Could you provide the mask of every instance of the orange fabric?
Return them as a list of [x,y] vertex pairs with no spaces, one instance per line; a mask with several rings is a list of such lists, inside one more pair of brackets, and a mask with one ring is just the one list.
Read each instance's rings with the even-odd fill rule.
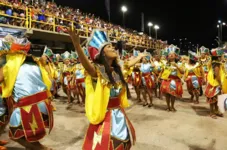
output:
[[27,53],[28,53],[29,49],[30,51],[31,44],[24,45],[13,43],[12,42],[11,49],[12,52],[23,51]]

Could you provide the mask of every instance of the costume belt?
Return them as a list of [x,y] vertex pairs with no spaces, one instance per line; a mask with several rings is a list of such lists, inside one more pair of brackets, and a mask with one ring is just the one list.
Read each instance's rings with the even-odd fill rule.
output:
[[108,107],[106,108],[110,109],[119,108],[120,106],[120,99],[117,97],[113,98],[110,98],[108,105]]
[[147,76],[152,74],[149,72],[147,73],[142,73],[142,76]]
[[193,72],[191,72],[187,75],[190,76],[194,76],[196,74]]
[[70,72],[64,72],[63,75],[65,76],[69,76],[70,74]]
[[80,78],[75,80],[77,81],[75,82],[80,83],[85,82],[85,79],[84,78]]
[[170,75],[169,78],[169,80],[181,81],[181,79],[177,76]]
[[47,91],[42,91],[44,92],[40,92],[33,95],[22,98],[15,104],[14,103],[14,108],[27,106],[30,105],[36,104],[46,99],[48,99]]

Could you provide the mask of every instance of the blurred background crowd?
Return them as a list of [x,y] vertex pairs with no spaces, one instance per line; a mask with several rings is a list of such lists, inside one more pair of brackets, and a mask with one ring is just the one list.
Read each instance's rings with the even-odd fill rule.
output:
[[[55,2],[43,0],[0,0],[1,5],[0,6],[0,23],[12,25],[26,27],[26,16],[28,15],[31,21],[31,28],[41,29],[42,30],[53,31],[63,33],[67,33],[67,28],[70,27],[81,31],[81,34],[88,37],[91,32],[94,28],[102,28],[107,30],[110,38],[113,37],[112,40],[122,40],[128,43],[128,44],[145,46],[152,40],[148,35],[144,34],[140,35],[137,31],[130,29],[125,29],[118,25],[115,25],[109,22],[105,21],[100,18],[95,16],[94,14],[81,12],[80,10],[69,7],[57,5]],[[12,15],[14,17],[8,17]]]

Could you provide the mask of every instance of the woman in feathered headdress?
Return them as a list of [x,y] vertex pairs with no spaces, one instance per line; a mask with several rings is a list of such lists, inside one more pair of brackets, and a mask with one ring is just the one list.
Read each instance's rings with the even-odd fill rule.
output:
[[156,75],[157,79],[157,87],[155,92],[157,93],[157,89],[159,90],[159,94],[155,94],[158,95],[159,98],[162,99],[161,87],[161,83],[162,81],[160,77],[161,74],[165,65],[165,61],[164,63],[161,59],[162,55],[166,55],[161,51],[163,50],[156,50],[153,54],[154,56],[154,60],[155,58],[154,63],[155,67],[154,71]]
[[[154,90],[156,87],[156,76],[154,74],[154,68],[155,66],[149,54],[147,57],[143,57],[141,63],[140,65],[139,63],[141,73],[142,83],[141,82],[142,87],[142,91],[143,97],[145,101],[143,105],[145,108],[145,106],[152,107],[153,105],[153,92],[156,90]],[[147,97],[148,94],[148,99]],[[145,53],[147,53],[146,51]]]
[[[132,84],[134,87],[137,97],[137,101],[141,103],[142,101],[140,97],[141,97],[141,88],[142,78],[140,69],[138,64],[136,64],[133,69],[132,76]],[[133,55],[134,57],[138,57],[139,51],[135,50],[133,50]]]
[[205,75],[205,81],[207,84],[207,76],[209,71],[208,68],[208,64],[210,63],[211,59],[211,57],[209,55],[209,49],[203,46],[199,49],[200,51],[200,59],[199,60],[202,65]]
[[64,92],[67,96],[68,100],[68,104],[72,103],[73,100],[72,97],[71,93],[72,95],[71,89],[73,88],[71,82],[72,80],[72,76],[73,72],[72,73],[70,58],[71,60],[71,54],[67,51],[62,54],[61,55],[61,56],[63,60],[64,66],[63,64],[62,75],[62,87]]
[[[116,51],[113,47],[107,36],[106,32],[101,30],[94,30],[87,44],[90,57],[94,64],[91,63],[85,55],[80,45],[80,41],[79,34],[74,31],[69,31],[73,43],[81,62],[85,69],[88,73],[85,80],[86,88],[86,98],[85,105],[86,115],[90,123],[89,127],[86,134],[85,139],[83,146],[83,150],[109,150],[119,148],[123,150],[129,150],[131,147],[131,143],[134,144],[136,139],[134,129],[131,123],[125,113],[124,108],[130,106],[127,99],[126,84],[121,68],[117,62],[118,55]],[[129,62],[126,66],[130,67],[139,61],[146,54],[139,54],[139,56],[133,60]]]
[[189,63],[187,64],[185,64],[185,75],[184,73],[185,80],[187,84],[187,89],[190,95],[191,95],[191,99],[192,103],[194,100],[194,96],[196,99],[197,100],[193,103],[197,104],[199,103],[200,87],[202,87],[203,82],[205,78],[204,72],[202,68],[202,65],[198,63],[199,57],[197,54],[191,51],[189,51]]
[[[12,106],[12,102],[11,98],[5,99],[6,98],[2,98],[2,85],[0,85],[0,137],[3,132],[4,134],[4,131],[9,122],[10,116],[12,112],[13,108]],[[4,45],[3,41],[0,40],[0,42],[2,46],[0,46],[0,68],[2,68],[6,63],[6,56],[5,51],[4,51],[6,47]],[[5,145],[9,142],[5,140],[0,140],[0,150],[6,150],[7,148],[3,146]]]
[[7,98],[12,97],[14,104],[12,105],[13,111],[10,117],[9,126],[9,135],[11,139],[17,142],[23,146],[27,149],[31,149],[50,150],[50,149],[40,144],[39,140],[40,140],[46,136],[47,132],[44,128],[49,128],[50,132],[53,126],[53,115],[51,102],[52,96],[50,90],[52,84],[47,72],[43,66],[40,60],[28,54],[31,44],[26,38],[22,38],[10,37],[12,40],[8,43],[9,47],[6,57],[6,64],[0,68],[0,81],[2,84],[2,98]]
[[224,52],[222,48],[211,49],[212,60],[208,65],[208,70],[207,81],[207,85],[205,91],[205,95],[207,98],[207,100],[210,105],[210,117],[216,120],[217,116],[223,117],[223,114],[219,112],[218,105],[217,106],[218,95],[220,95],[223,91],[221,90],[226,88],[223,85],[224,69],[223,71],[222,65],[221,58]]
[[168,61],[167,62],[165,66],[161,75],[161,79],[163,80],[161,86],[161,92],[166,95],[167,108],[168,106],[167,111],[173,111],[175,112],[176,110],[174,106],[176,97],[182,97],[183,91],[181,79],[184,72],[182,68],[176,63],[176,61],[178,58],[180,51],[180,49],[173,45],[170,45],[170,46],[166,48],[167,58]]

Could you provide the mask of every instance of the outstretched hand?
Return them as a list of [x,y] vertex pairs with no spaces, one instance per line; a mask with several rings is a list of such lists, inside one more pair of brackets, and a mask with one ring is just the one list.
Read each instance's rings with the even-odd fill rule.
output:
[[76,30],[72,30],[71,28],[68,28],[68,32],[72,40],[76,45],[80,45],[80,36],[79,38],[80,32]]

